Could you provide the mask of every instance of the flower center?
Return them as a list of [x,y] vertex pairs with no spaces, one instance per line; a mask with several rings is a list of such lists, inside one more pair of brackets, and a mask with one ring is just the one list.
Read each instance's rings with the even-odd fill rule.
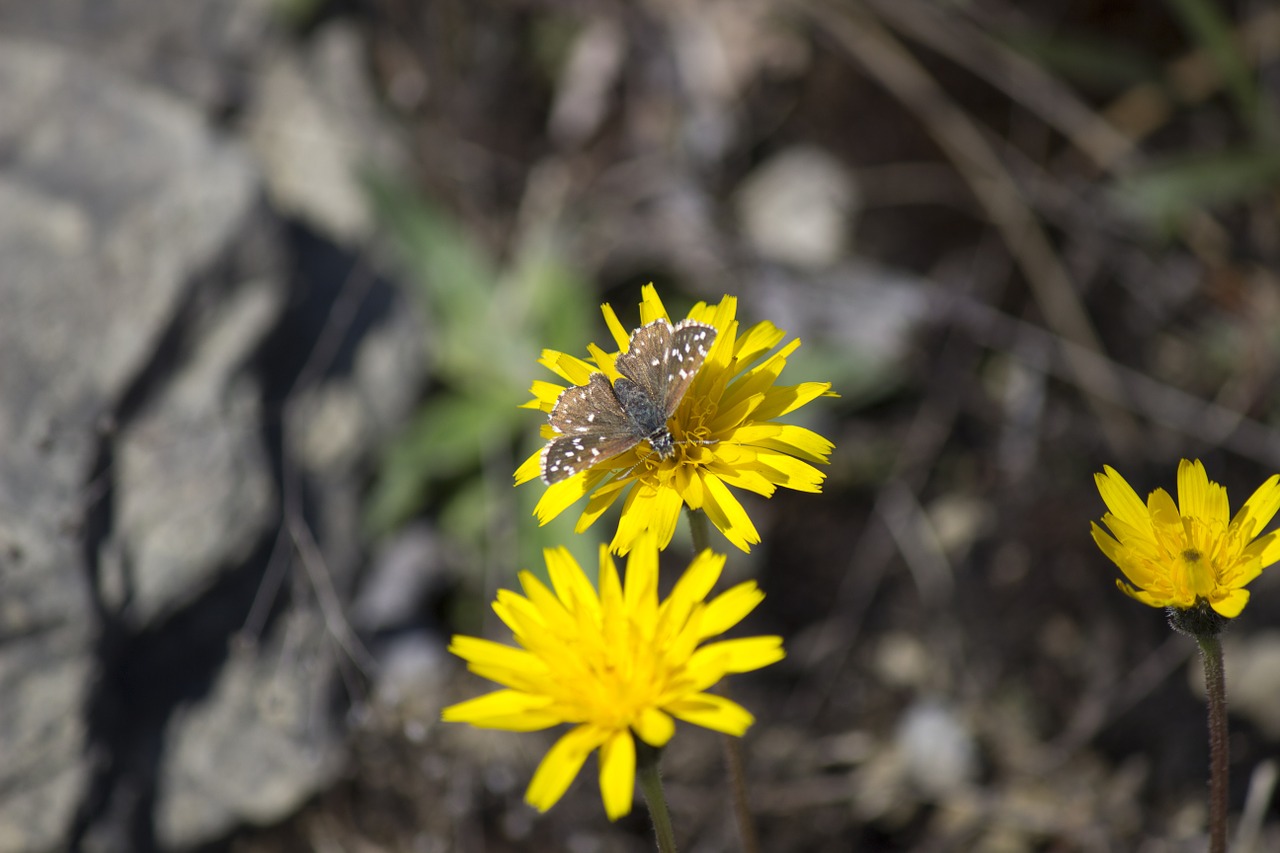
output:
[[1212,567],[1204,558],[1200,550],[1193,548],[1186,548],[1181,553],[1181,560],[1185,575],[1184,579],[1187,587],[1197,597],[1208,597],[1215,585]]
[[632,725],[646,708],[655,706],[666,679],[666,667],[661,657],[648,650],[633,636],[626,636],[598,646],[583,657],[584,677],[576,680],[568,700],[579,709],[581,717],[605,728],[620,729]]

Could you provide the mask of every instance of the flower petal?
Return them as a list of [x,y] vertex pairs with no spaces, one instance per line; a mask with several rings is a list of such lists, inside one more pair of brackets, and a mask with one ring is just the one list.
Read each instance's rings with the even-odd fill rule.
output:
[[706,686],[718,681],[726,674],[752,671],[782,660],[786,656],[779,636],[759,636],[726,640],[700,647],[691,657],[688,666],[690,671],[707,670],[708,675],[714,671],[715,675]]
[[670,715],[656,708],[646,708],[634,724],[634,729],[636,733],[643,741],[651,746],[658,748],[665,746],[673,736],[675,732],[675,726],[674,721]]
[[743,507],[717,476],[708,472],[703,478],[705,492],[704,509],[710,519],[728,540],[744,552],[749,552],[750,546],[760,541],[759,535]]
[[754,581],[747,581],[737,585],[708,602],[703,618],[701,628],[703,638],[719,635],[729,630],[740,622],[764,600],[764,594]]
[[552,701],[551,697],[531,694],[513,690],[499,690],[444,708],[441,713],[441,721],[469,723],[478,727],[514,731],[532,731],[545,729],[565,722],[560,715],[546,712]]
[[615,820],[630,812],[634,795],[636,772],[636,755],[634,742],[630,731],[615,732],[602,746],[599,767],[599,782],[606,813],[610,820]]
[[525,796],[526,802],[540,811],[545,811],[556,803],[575,778],[589,754],[603,743],[612,733],[590,725],[580,725],[562,736],[545,755],[534,774]]
[[697,693],[669,703],[664,710],[681,720],[713,730],[736,736],[742,736],[754,721],[754,717],[744,708],[731,700],[713,694]]
[[[1257,536],[1271,521],[1280,507],[1280,475],[1273,474],[1254,492],[1231,521],[1230,526],[1239,530],[1240,534],[1247,540]],[[1264,561],[1264,566],[1269,565],[1276,560]]]

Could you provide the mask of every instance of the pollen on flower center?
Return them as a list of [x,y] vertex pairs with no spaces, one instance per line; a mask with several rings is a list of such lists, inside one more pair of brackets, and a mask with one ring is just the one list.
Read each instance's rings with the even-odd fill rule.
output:
[[636,721],[644,710],[652,705],[654,696],[661,694],[664,677],[664,666],[661,660],[642,661],[631,659],[625,648],[602,647],[596,660],[584,661],[591,676],[589,681],[577,681],[575,691],[567,698],[569,704],[579,710],[583,719],[599,722],[606,721],[615,728],[626,728]]
[[709,425],[714,407],[699,399],[694,405],[686,418],[679,424],[676,438],[677,464],[695,463],[701,460],[700,449],[711,441],[712,433]]

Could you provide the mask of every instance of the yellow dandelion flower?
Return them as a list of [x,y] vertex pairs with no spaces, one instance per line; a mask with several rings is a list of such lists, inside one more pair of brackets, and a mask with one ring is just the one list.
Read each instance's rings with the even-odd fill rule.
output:
[[[821,396],[835,396],[826,382],[808,382],[790,386],[776,384],[789,356],[801,343],[795,339],[780,347],[786,333],[765,321],[740,334],[735,298],[727,295],[717,304],[698,303],[689,311],[688,320],[715,328],[714,342],[667,425],[672,441],[665,454],[656,453],[648,440],[547,487],[534,512],[543,525],[583,497],[591,495],[575,527],[582,533],[625,494],[620,523],[609,547],[616,553],[626,554],[642,534],[654,532],[662,549],[671,542],[682,507],[703,511],[731,543],[745,551],[761,537],[731,487],[769,497],[780,487],[818,493],[825,475],[813,465],[827,463],[833,444],[809,429],[776,421]],[[601,310],[620,351],[609,353],[591,344],[589,360],[546,349],[538,361],[573,386],[589,386],[592,374],[601,373],[612,383],[621,377],[614,360],[628,347],[630,335],[608,303]],[[530,388],[535,397],[524,406],[551,413],[567,386],[538,380]],[[641,326],[670,318],[652,284],[643,289],[640,310]],[[516,485],[536,479],[543,473],[540,450],[515,472]],[[548,423],[541,434],[551,440],[560,435]]]
[[1117,586],[1129,596],[1151,606],[1186,610],[1205,602],[1222,617],[1233,618],[1242,611],[1251,594],[1243,588],[1267,567],[1280,560],[1280,530],[1260,535],[1280,507],[1280,475],[1273,475],[1258,488],[1234,517],[1230,517],[1226,488],[1209,480],[1202,462],[1183,459],[1177,474],[1178,504],[1162,488],[1151,492],[1145,504],[1118,472],[1108,466],[1094,478],[1109,510],[1101,519],[1112,535],[1093,522],[1092,536],[1105,555],[1114,562],[1133,585],[1117,580]]
[[755,582],[744,582],[708,601],[704,600],[720,576],[726,558],[706,550],[695,558],[664,602],[658,597],[658,550],[651,536],[638,543],[628,558],[624,584],[606,547],[601,548],[598,590],[564,548],[546,550],[551,589],[527,571],[519,575],[524,595],[501,589],[492,608],[512,631],[519,648],[468,636],[454,636],[449,650],[468,661],[468,669],[506,688],[443,709],[443,720],[512,731],[541,730],[564,723],[574,725],[546,753],[527,788],[526,801],[542,812],[554,805],[572,782],[590,753],[600,748],[599,782],[606,813],[613,820],[631,811],[636,771],[636,737],[656,748],[670,741],[678,719],[732,735],[743,735],[754,717],[737,703],[706,691],[726,675],[758,669],[784,658],[781,637],[763,636],[703,643],[737,624],[764,599]]

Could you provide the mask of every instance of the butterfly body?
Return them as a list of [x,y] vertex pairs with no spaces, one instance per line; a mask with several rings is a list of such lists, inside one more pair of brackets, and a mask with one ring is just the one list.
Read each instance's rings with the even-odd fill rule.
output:
[[661,460],[674,454],[674,442],[667,424],[696,375],[717,335],[713,326],[686,319],[674,325],[660,318],[632,332],[627,352],[619,354],[614,364],[621,376],[612,383],[603,373],[592,373],[586,385],[569,387],[559,395],[548,421],[560,433],[545,446],[541,455],[541,478],[550,485],[633,448],[642,441],[647,441]]

